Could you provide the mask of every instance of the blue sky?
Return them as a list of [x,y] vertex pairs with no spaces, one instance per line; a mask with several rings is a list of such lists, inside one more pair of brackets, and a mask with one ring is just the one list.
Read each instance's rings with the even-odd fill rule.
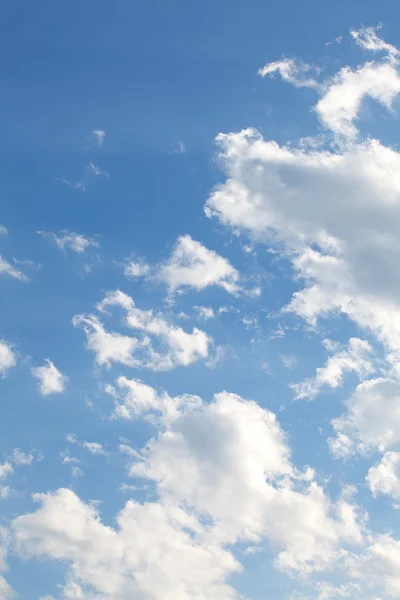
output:
[[30,3],[16,0],[3,8],[0,26],[2,65],[0,160],[0,399],[0,600],[308,600],[400,598],[400,525],[400,370],[399,239],[400,157],[397,146],[400,84],[398,9],[396,2],[263,2],[103,1]]

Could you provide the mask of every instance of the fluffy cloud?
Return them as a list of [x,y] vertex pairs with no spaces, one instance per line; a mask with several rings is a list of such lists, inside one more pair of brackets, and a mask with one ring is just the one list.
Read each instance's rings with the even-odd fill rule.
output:
[[[191,333],[185,332],[182,328],[172,324],[160,313],[156,313],[151,310],[142,310],[137,308],[132,298],[120,291],[108,293],[104,300],[98,306],[98,310],[102,313],[106,312],[109,307],[121,307],[126,313],[124,323],[126,327],[137,330],[139,337],[124,336],[118,333],[110,333],[106,331],[98,318],[92,315],[86,317],[82,315],[74,317],[73,322],[75,326],[80,326],[86,331],[88,348],[96,353],[96,362],[100,365],[108,366],[113,362],[120,362],[128,366],[139,366],[157,371],[169,370],[177,366],[187,366],[198,360],[208,357],[209,345],[212,340],[204,331],[194,328]],[[157,343],[159,349],[154,348]]]
[[358,117],[363,99],[368,96],[390,109],[393,101],[400,91],[400,77],[395,65],[384,63],[368,63],[354,71],[347,67],[343,68],[326,87],[325,93],[316,105],[315,109],[322,123],[326,128],[347,139],[354,139],[359,134],[354,122]]
[[40,494],[33,498],[42,505],[36,512],[17,518],[12,525],[18,549],[23,555],[62,560],[71,563],[71,579],[69,585],[82,590],[82,597],[89,598],[91,589],[104,599],[173,600],[191,600],[207,598],[218,598],[222,600],[233,600],[237,595],[223,580],[240,567],[231,554],[207,539],[199,523],[180,508],[163,506],[156,502],[142,505],[130,500],[117,517],[117,529],[103,525],[94,507],[83,503],[71,490],[61,489],[53,494]]
[[124,268],[124,272],[127,277],[133,278],[145,276],[166,284],[170,293],[181,292],[187,288],[191,288],[199,291],[209,286],[218,286],[233,294],[237,294],[242,289],[239,283],[240,279],[240,274],[229,262],[214,251],[207,248],[189,235],[185,235],[178,238],[168,260],[161,264],[152,266],[142,260],[127,262]]
[[292,384],[291,388],[295,391],[296,399],[304,399],[313,400],[320,392],[321,388],[328,386],[335,389],[343,384],[343,377],[346,372],[354,371],[362,379],[374,371],[373,363],[370,356],[372,348],[368,342],[355,338],[351,338],[348,345],[348,349],[336,353],[328,359],[324,367],[317,368],[315,376],[307,379],[297,384]]
[[88,247],[99,247],[99,243],[94,239],[65,229],[61,231],[57,234],[52,232],[38,231],[39,234],[45,237],[50,237],[59,249],[65,251],[67,249],[79,254],[84,253]]
[[131,464],[131,474],[156,481],[162,503],[193,506],[198,515],[211,519],[215,523],[214,534],[221,543],[231,544],[240,540],[253,543],[266,538],[277,550],[276,564],[280,569],[305,573],[323,568],[329,560],[334,560],[337,544],[343,535],[357,542],[362,539],[355,509],[343,497],[335,507],[331,505],[323,490],[314,482],[312,472],[299,473],[293,468],[285,438],[274,414],[233,394],[222,393],[215,395],[213,403],[183,402],[179,411],[170,413],[163,432],[147,446],[142,459]]
[[129,261],[124,268],[124,273],[127,277],[132,278],[144,277],[150,273],[150,265],[142,261]]
[[116,387],[109,385],[106,386],[106,391],[114,398],[115,404],[114,417],[130,420],[144,416],[154,415],[154,413],[158,413],[165,418],[170,419],[176,417],[178,411],[183,404],[193,403],[198,404],[200,401],[199,397],[187,395],[172,398],[165,392],[158,393],[154,388],[137,379],[131,379],[121,376],[116,381]]
[[383,378],[378,378],[360,383],[346,403],[347,411],[341,416],[333,420],[333,425],[338,437],[330,439],[330,446],[335,456],[345,457],[355,452],[363,452],[375,450],[384,451],[400,442],[400,382]]
[[109,367],[113,361],[115,362],[134,367],[140,364],[133,356],[134,352],[140,347],[140,343],[136,338],[125,336],[115,332],[107,332],[98,318],[93,315],[86,316],[82,315],[78,315],[73,318],[73,323],[75,327],[80,327],[84,330],[87,340],[87,348],[95,353],[97,364]]
[[314,108],[323,126],[340,138],[347,141],[356,139],[358,132],[354,122],[358,117],[362,104],[363,99],[368,96],[390,109],[394,100],[400,91],[400,79],[396,57],[400,54],[396,48],[380,39],[373,28],[364,28],[358,31],[351,31],[351,35],[360,46],[367,50],[376,51],[383,51],[389,55],[390,61],[370,62],[354,70],[349,67],[342,68],[334,77],[330,78],[319,84],[313,78],[309,78],[308,73],[314,69],[306,64],[290,59],[284,59],[266,65],[258,71],[261,76],[272,75],[279,73],[283,79],[297,87],[308,87],[315,88],[322,96]]
[[46,359],[44,366],[32,368],[32,375],[38,380],[39,388],[41,395],[46,396],[52,394],[59,394],[64,392],[68,377],[58,370],[50,359]]
[[4,341],[0,339],[0,376],[5,377],[9,369],[16,365],[16,358],[15,354],[9,345]]
[[0,479],[3,479],[13,472],[13,468],[12,464],[7,461],[8,462],[0,463]]
[[382,458],[381,462],[376,466],[370,468],[367,477],[367,482],[371,491],[374,496],[381,494],[392,496],[395,500],[400,498],[400,452],[386,452]]
[[193,308],[197,313],[200,319],[207,320],[211,319],[215,317],[215,315],[214,311],[212,307],[200,306],[194,306]]
[[230,293],[235,294],[240,290],[239,281],[239,273],[230,263],[227,259],[223,258],[214,251],[208,249],[199,242],[193,239],[188,235],[179,237],[168,261],[157,269],[156,277],[166,283],[171,294],[187,287],[191,287],[197,290],[201,290],[211,285],[220,286]]
[[[217,139],[220,149],[220,162],[227,180],[214,190],[205,205],[206,214],[219,220],[233,229],[247,234],[254,240],[268,244],[276,244],[292,263],[295,275],[305,286],[294,295],[286,310],[295,313],[314,325],[320,317],[342,313],[362,327],[371,330],[385,346],[394,365],[400,356],[400,318],[398,266],[400,262],[400,152],[373,139],[350,143],[331,150],[279,145],[274,141],[264,140],[258,131],[248,129],[238,133],[220,134]],[[388,105],[400,88],[400,78],[397,64],[383,60],[365,65],[354,71],[343,69],[336,78],[326,82],[323,94],[316,108],[319,118],[336,133],[344,132],[351,137],[354,132],[354,119],[358,116],[362,99],[366,94]]]
[[369,584],[375,583],[391,598],[400,598],[400,581],[398,575],[400,571],[400,541],[394,539],[389,535],[381,535],[373,538],[369,547],[363,555],[354,559],[352,566],[353,575],[363,581],[367,577]]
[[228,576],[241,568],[230,549],[239,542],[254,545],[267,540],[276,553],[276,566],[281,569],[305,574],[325,568],[341,554],[340,543],[359,544],[363,536],[363,523],[357,508],[350,500],[351,490],[346,491],[334,504],[316,482],[312,470],[299,471],[293,467],[285,436],[274,415],[253,402],[225,392],[216,395],[211,403],[204,403],[198,398],[172,399],[138,383],[121,378],[117,384],[130,395],[129,402],[136,415],[159,411],[165,416],[159,423],[159,434],[139,453],[128,448],[131,475],[155,482],[159,499],[145,504],[129,501],[118,515],[116,528],[104,526],[94,505],[83,503],[72,490],[62,489],[50,494],[38,494],[33,497],[41,506],[37,511],[18,517],[12,524],[17,551],[23,556],[66,561],[71,565],[66,585],[80,589],[85,598],[97,593],[102,599],[185,600],[202,600],[206,598],[232,600],[240,598],[226,582]]

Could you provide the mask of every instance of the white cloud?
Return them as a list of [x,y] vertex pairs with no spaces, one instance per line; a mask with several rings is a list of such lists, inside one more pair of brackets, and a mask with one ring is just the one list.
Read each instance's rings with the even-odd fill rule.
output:
[[16,268],[0,255],[0,275],[5,275],[21,281],[27,282],[29,279],[24,273]]
[[124,273],[127,277],[132,278],[145,277],[143,276],[149,275],[150,271],[150,265],[142,261],[137,262],[129,261],[124,268]]
[[27,454],[23,452],[18,448],[15,448],[12,454],[12,460],[15,465],[31,465],[34,459],[34,457],[32,453]]
[[352,566],[354,576],[359,578],[360,581],[365,581],[366,577],[370,585],[374,583],[378,584],[390,598],[400,598],[400,580],[398,576],[400,569],[400,541],[394,539],[389,535],[381,535],[379,536],[374,536],[366,552],[360,557],[354,559]]
[[0,235],[7,235],[8,233],[8,231],[6,227],[0,224]]
[[[87,347],[96,353],[96,362],[100,365],[108,366],[113,362],[120,362],[128,366],[139,366],[157,371],[168,370],[178,366],[187,366],[200,359],[208,357],[209,345],[212,340],[204,331],[195,328],[189,333],[168,321],[161,313],[157,313],[151,310],[142,310],[136,307],[132,298],[120,291],[109,292],[104,299],[97,307],[99,311],[105,313],[109,307],[120,306],[126,313],[124,325],[137,331],[141,338],[124,336],[117,333],[109,333],[95,316],[91,315],[87,317],[80,315],[74,317],[73,322],[75,326],[82,326],[87,336]],[[153,344],[157,344],[160,350],[154,348]]]
[[400,499],[400,452],[386,452],[378,465],[370,468],[366,479],[370,489],[374,496],[381,494],[390,496],[394,499]]
[[93,315],[86,316],[78,315],[73,318],[73,325],[76,327],[81,327],[85,332],[87,339],[87,348],[95,353],[97,365],[109,367],[113,361],[129,366],[138,366],[139,362],[133,355],[140,345],[139,341],[135,338],[119,334],[119,333],[106,331],[98,318]]
[[324,151],[310,152],[280,147],[274,142],[265,141],[252,129],[236,134],[220,135],[221,159],[228,177],[225,183],[213,192],[206,205],[206,215],[216,217],[235,230],[239,229],[261,242],[283,244],[283,251],[292,262],[295,273],[299,280],[305,282],[304,288],[295,293],[287,309],[315,325],[319,318],[341,312],[362,327],[372,331],[392,355],[393,364],[398,363],[396,355],[400,353],[400,319],[399,290],[397,273],[400,256],[400,206],[397,201],[400,191],[400,154],[374,140],[367,141],[342,154]]
[[193,306],[194,310],[197,312],[200,319],[207,320],[211,319],[215,317],[215,315],[214,311],[212,307],[200,306]]
[[337,437],[330,440],[331,448],[335,456],[345,457],[355,452],[363,452],[375,450],[384,451],[392,447],[400,442],[400,382],[383,378],[378,378],[360,383],[354,392],[346,403],[347,412],[332,421]]
[[348,67],[344,67],[326,86],[324,94],[317,104],[315,109],[323,125],[328,129],[335,133],[351,140],[355,138],[358,132],[354,122],[358,117],[363,100],[367,95],[390,110],[393,101],[400,92],[400,77],[395,65],[384,63],[368,63],[354,71]]
[[356,43],[366,50],[377,52],[386,52],[392,60],[399,55],[399,50],[392,45],[385,42],[377,36],[376,31],[382,27],[381,25],[377,27],[363,27],[358,30],[351,30],[350,33]]
[[86,237],[84,235],[64,229],[57,234],[52,232],[38,231],[37,233],[45,237],[51,237],[54,241],[60,250],[66,250],[68,249],[79,254],[84,253],[88,247],[99,247],[99,243],[94,238]]
[[7,582],[2,574],[8,569],[7,560],[10,542],[10,535],[8,530],[4,526],[0,526],[0,596],[1,600],[9,600],[15,597],[14,591],[11,587]]
[[98,455],[102,455],[106,454],[106,453],[101,443],[96,442],[92,442],[84,441],[81,446],[88,450],[91,454]]
[[351,31],[351,35],[359,45],[366,49],[374,51],[384,51],[389,54],[391,62],[369,62],[354,70],[349,67],[342,68],[334,77],[326,79],[322,84],[318,84],[314,79],[307,76],[309,72],[316,68],[292,59],[284,59],[268,64],[257,72],[263,77],[279,73],[283,79],[297,87],[308,87],[315,88],[322,96],[314,108],[322,124],[330,131],[346,140],[354,140],[359,132],[353,122],[358,118],[363,99],[368,96],[390,109],[393,101],[400,92],[400,78],[395,59],[399,54],[398,49],[377,37],[375,28],[363,28],[357,31]]
[[329,567],[341,554],[341,543],[359,544],[363,537],[363,520],[357,508],[350,500],[352,490],[345,490],[337,502],[332,502],[314,480],[312,469],[301,472],[293,467],[286,438],[274,415],[253,402],[225,392],[215,395],[213,402],[205,403],[198,399],[172,399],[165,393],[160,394],[121,377],[118,386],[130,394],[129,403],[135,414],[162,413],[158,433],[140,453],[126,446],[121,448],[129,457],[131,475],[155,482],[159,499],[142,505],[130,500],[118,515],[116,528],[103,525],[94,504],[85,504],[71,490],[61,489],[53,493],[33,495],[40,506],[35,512],[18,517],[12,524],[17,552],[26,557],[47,558],[70,563],[66,586],[79,586],[85,599],[96,593],[103,599],[202,600],[207,597],[222,600],[239,600],[239,596],[226,582],[228,577],[241,568],[231,552],[235,544],[245,542],[255,547],[267,540],[276,554],[276,566],[283,570],[306,574]]
[[268,76],[266,75],[272,76],[279,73],[283,79],[297,87],[304,87],[317,88],[318,90],[319,84],[312,78],[308,78],[308,73],[314,70],[318,72],[318,69],[309,65],[293,59],[285,58],[284,59],[266,64],[263,68],[259,69],[258,74],[263,77]]
[[16,357],[10,345],[8,345],[5,341],[0,339],[0,376],[5,377],[9,369],[16,365]]
[[71,490],[61,489],[55,493],[34,495],[34,499],[42,505],[35,513],[24,515],[13,521],[13,528],[17,545],[22,555],[54,559],[72,563],[69,585],[79,586],[85,599],[90,597],[90,589],[104,599],[143,600],[150,598],[157,600],[201,600],[205,598],[218,598],[222,600],[232,600],[237,597],[233,590],[224,582],[225,578],[240,568],[231,554],[206,538],[202,541],[202,529],[198,521],[179,508],[162,506],[158,503],[138,504],[130,500],[118,516],[116,529],[103,525],[94,507],[83,503]]
[[200,400],[197,396],[185,395],[172,398],[164,392],[159,393],[152,387],[137,379],[129,379],[121,375],[116,381],[117,389],[110,385],[106,386],[106,391],[114,398],[115,404],[114,417],[131,420],[142,416],[156,413],[160,413],[164,418],[169,419],[175,418],[180,408],[185,404],[199,404]]
[[45,365],[40,367],[31,368],[32,375],[38,380],[40,393],[44,396],[62,393],[65,391],[65,387],[68,380],[67,376],[63,374],[58,370],[50,359],[45,359]]
[[211,404],[184,404],[176,417],[167,422],[165,430],[147,446],[142,460],[134,461],[131,468],[131,474],[157,481],[161,501],[170,504],[193,506],[198,514],[212,519],[215,524],[214,535],[222,542],[229,544],[247,540],[253,543],[267,538],[278,551],[276,563],[280,569],[305,573],[321,569],[335,559],[338,541],[344,536],[357,542],[362,539],[355,508],[343,497],[333,509],[337,519],[329,517],[332,508],[322,489],[305,474],[297,473],[290,461],[290,453],[283,433],[273,414],[231,393],[216,394]]
[[171,255],[167,262],[157,268],[155,277],[166,283],[171,293],[190,287],[200,291],[208,286],[215,285],[222,287],[231,294],[237,294],[240,290],[239,281],[240,277],[238,272],[227,259],[223,258],[214,251],[207,248],[197,241],[192,239],[188,234],[178,238]]
[[13,472],[13,468],[12,464],[7,461],[3,463],[0,463],[0,479],[3,479]]
[[371,374],[375,370],[370,356],[372,352],[372,348],[368,342],[355,338],[350,338],[347,349],[336,353],[328,359],[324,367],[317,368],[315,376],[307,379],[297,384],[292,384],[290,387],[294,390],[296,399],[304,399],[313,400],[320,392],[321,388],[328,386],[332,388],[339,388],[343,383],[344,373],[354,371],[362,379]]
[[94,139],[99,146],[102,146],[105,138],[106,136],[106,132],[103,130],[93,130],[92,133],[92,135]]

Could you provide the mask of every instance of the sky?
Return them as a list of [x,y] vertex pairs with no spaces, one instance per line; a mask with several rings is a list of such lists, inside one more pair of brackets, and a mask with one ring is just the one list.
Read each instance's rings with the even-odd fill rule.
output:
[[49,1],[14,0],[3,5],[0,26],[1,70],[0,159],[0,600],[388,600],[400,597],[400,151],[398,145],[400,102],[400,60],[399,7],[395,0],[345,2],[233,0]]

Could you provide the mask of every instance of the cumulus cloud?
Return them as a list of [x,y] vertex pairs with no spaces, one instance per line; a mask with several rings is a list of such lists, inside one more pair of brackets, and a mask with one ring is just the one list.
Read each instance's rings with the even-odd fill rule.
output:
[[105,599],[117,598],[121,599],[188,600],[206,598],[218,598],[222,600],[232,600],[237,597],[233,590],[223,581],[240,567],[230,553],[211,541],[202,540],[202,529],[197,520],[178,507],[166,507],[156,502],[142,505],[130,500],[117,517],[117,529],[103,525],[95,508],[82,502],[71,490],[61,489],[53,494],[40,494],[33,497],[41,505],[37,512],[19,517],[12,523],[17,546],[23,555],[60,560],[71,563],[72,567],[69,585],[78,586],[82,591],[82,597],[89,598],[91,590]]
[[[132,464],[131,473],[157,482],[161,499],[167,503],[186,503],[196,508],[197,513],[212,519],[216,523],[214,532],[218,539],[228,544],[241,540],[255,541],[267,538],[277,549],[276,564],[279,569],[307,573],[320,569],[334,558],[337,544],[343,535],[360,542],[361,536],[356,510],[343,497],[334,509],[337,518],[330,517],[329,501],[324,492],[313,480],[313,473],[298,474],[290,462],[290,451],[274,414],[233,394],[222,393],[216,395],[212,404],[184,404],[176,419],[169,421],[165,431],[149,444],[142,460]],[[313,522],[312,531],[308,525]]]
[[169,420],[175,417],[183,405],[198,405],[201,401],[197,396],[185,395],[172,398],[165,392],[158,393],[154,388],[138,379],[129,379],[121,375],[116,381],[116,387],[111,385],[106,385],[106,390],[114,399],[115,404],[114,417],[130,420],[141,417],[158,414]]
[[386,452],[383,456],[379,464],[370,468],[366,479],[369,487],[374,496],[381,495],[388,495],[395,499],[400,499],[400,452]]
[[64,392],[68,377],[59,371],[50,359],[46,359],[44,366],[32,368],[31,371],[33,376],[37,379],[41,395],[46,396],[52,394],[59,394]]
[[358,117],[363,100],[367,95],[390,110],[393,101],[400,92],[400,77],[396,66],[386,63],[368,63],[354,71],[348,67],[344,67],[325,87],[324,94],[317,104],[315,109],[323,125],[331,131],[348,139],[353,140],[359,134],[354,122]]
[[16,365],[16,356],[12,349],[10,345],[5,342],[5,341],[0,339],[0,376],[5,377],[10,369]]
[[[334,151],[281,146],[274,141],[266,140],[253,128],[238,133],[220,134],[218,138],[220,163],[227,180],[213,191],[205,206],[207,216],[217,218],[227,226],[269,246],[276,244],[291,262],[295,275],[304,287],[294,294],[286,310],[296,314],[315,325],[319,318],[340,313],[355,321],[358,326],[369,329],[384,345],[395,366],[400,355],[400,319],[398,266],[400,257],[400,205],[397,201],[400,193],[400,153],[376,140],[367,139],[341,147]],[[396,65],[381,62],[360,68],[360,72],[344,71],[329,86],[319,103],[318,114],[327,122],[338,116],[341,127],[352,125],[354,114],[358,114],[360,93],[347,111],[343,109],[344,99],[348,97],[344,87],[353,76],[367,80],[370,92],[375,85],[379,99],[388,103],[400,83]],[[386,77],[390,83],[385,86],[381,77]],[[338,132],[338,124],[331,127]]]
[[37,233],[42,236],[51,238],[59,249],[64,251],[69,250],[79,254],[84,253],[88,247],[99,247],[99,243],[93,238],[87,237],[81,234],[64,229],[57,234],[52,232],[38,231]]
[[332,421],[337,437],[330,440],[331,450],[336,457],[346,457],[355,452],[366,452],[375,450],[384,451],[400,442],[400,385],[398,381],[381,378],[377,378],[360,383],[354,392],[346,402],[347,412]]
[[189,333],[168,321],[161,313],[137,308],[132,298],[120,291],[109,292],[102,302],[97,307],[100,313],[106,313],[110,307],[120,307],[126,314],[123,321],[125,326],[138,332],[138,337],[132,337],[106,331],[98,318],[92,315],[87,316],[79,315],[74,317],[73,321],[74,325],[82,327],[87,335],[87,347],[96,353],[96,362],[100,365],[110,366],[111,362],[120,362],[125,365],[135,367],[139,366],[157,371],[168,370],[178,366],[187,366],[200,359],[208,357],[209,346],[212,340],[204,331],[195,328]]
[[366,575],[370,586],[374,583],[378,585],[389,598],[396,598],[400,597],[400,581],[398,575],[400,567],[400,541],[394,539],[388,534],[384,535],[372,536],[371,542],[365,553],[358,557],[354,557],[350,563],[352,567],[352,575],[361,581],[365,581]]
[[238,272],[227,259],[223,258],[214,251],[207,248],[197,241],[192,239],[188,234],[178,238],[171,255],[167,262],[159,267],[156,274],[157,279],[166,283],[171,293],[190,287],[200,291],[210,285],[220,286],[230,293],[235,294],[240,290],[239,281],[240,277]]
[[65,561],[72,565],[66,581],[72,581],[82,589],[85,599],[90,590],[104,598],[138,598],[160,600],[200,600],[204,598],[239,599],[239,595],[226,583],[228,576],[241,569],[232,552],[232,545],[245,542],[256,546],[267,539],[276,552],[276,568],[304,574],[326,568],[340,554],[340,542],[358,545],[363,537],[363,520],[346,489],[334,504],[315,481],[313,470],[298,471],[292,464],[287,440],[274,414],[253,402],[226,392],[215,395],[212,402],[206,403],[199,398],[187,397],[172,399],[165,393],[158,393],[138,381],[120,378],[117,386],[129,396],[126,401],[135,416],[151,412],[162,413],[163,417],[158,423],[158,433],[140,453],[129,448],[130,474],[155,483],[158,499],[142,505],[130,500],[118,515],[116,528],[104,526],[94,505],[85,504],[71,490],[61,489],[51,494],[36,494],[33,499],[41,504],[37,511],[16,518],[12,524],[17,550],[21,555]]
[[371,345],[367,342],[357,338],[350,338],[347,349],[336,353],[328,359],[324,367],[317,368],[315,376],[307,379],[297,384],[292,384],[290,387],[294,390],[296,399],[305,399],[312,400],[318,395],[324,386],[328,386],[332,388],[339,388],[343,383],[344,373],[353,371],[362,379],[371,374],[374,370],[373,362],[371,358],[372,349]]
[[127,260],[124,266],[124,274],[129,278],[145,277],[150,280],[164,283],[167,287],[170,294],[181,293],[188,289],[201,291],[210,286],[218,286],[224,289],[229,293],[233,295],[244,293],[255,295],[260,293],[258,288],[245,291],[240,273],[232,266],[228,259],[221,256],[216,252],[208,248],[198,241],[193,239],[190,235],[184,235],[177,238],[169,258],[163,262],[152,265],[142,259],[136,260]]

